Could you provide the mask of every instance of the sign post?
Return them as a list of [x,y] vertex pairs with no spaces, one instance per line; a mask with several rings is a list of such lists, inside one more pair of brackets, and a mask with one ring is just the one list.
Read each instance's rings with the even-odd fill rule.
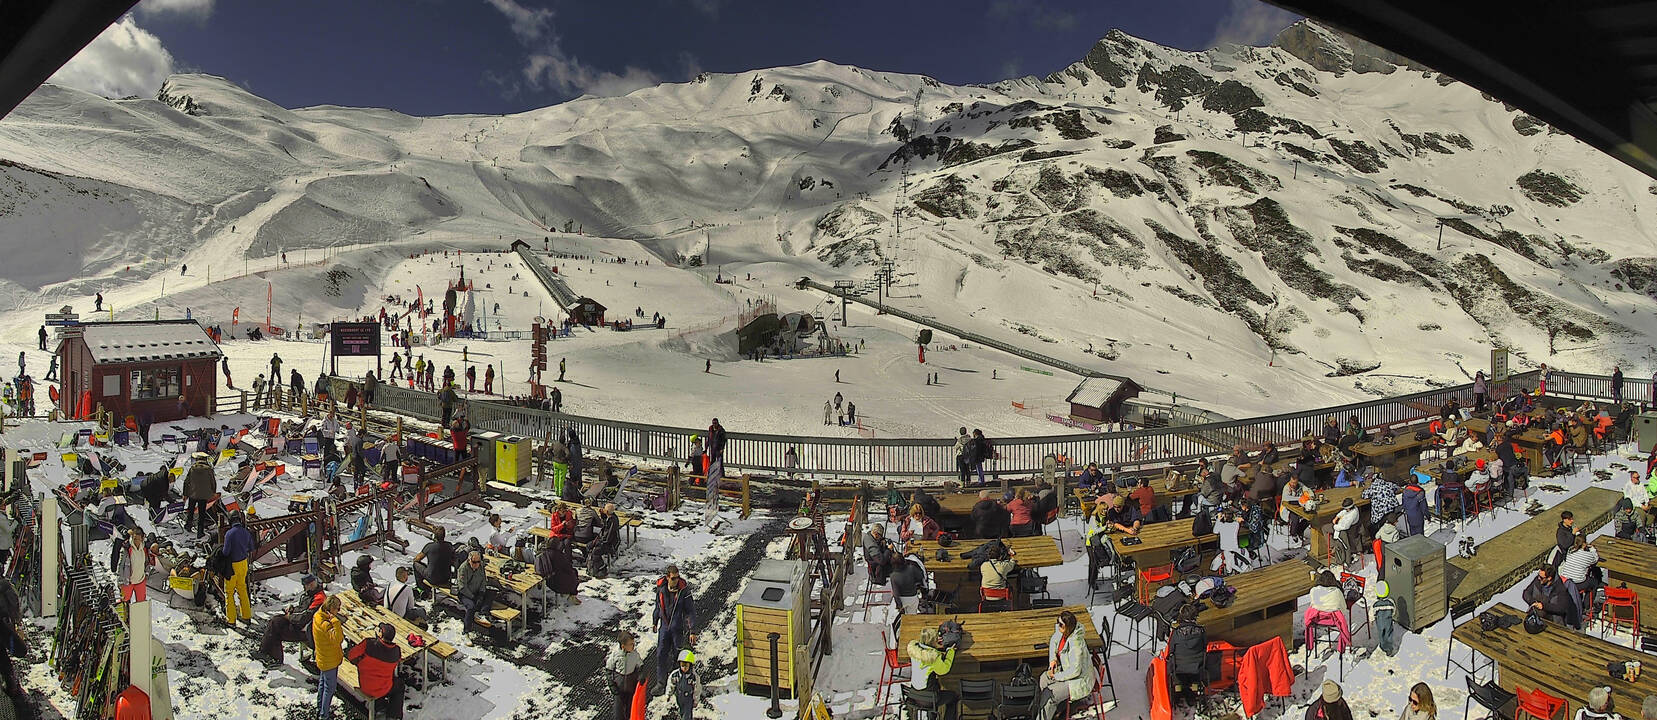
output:
[[1494,383],[1506,380],[1510,376],[1509,365],[1509,352],[1505,349],[1491,349],[1491,379]]
[[338,375],[337,362],[339,357],[365,357],[372,356],[376,358],[376,370],[379,370],[379,359],[381,355],[381,326],[376,322],[332,322],[329,327],[330,345],[333,374]]

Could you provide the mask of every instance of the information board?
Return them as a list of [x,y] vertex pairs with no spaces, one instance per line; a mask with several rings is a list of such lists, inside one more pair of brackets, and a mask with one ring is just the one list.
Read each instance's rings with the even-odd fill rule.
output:
[[1500,382],[1507,379],[1510,375],[1509,364],[1509,354],[1507,350],[1503,349],[1493,349],[1491,352],[1491,380]]
[[332,354],[337,357],[348,356],[379,356],[381,349],[381,326],[374,322],[335,322],[330,325],[329,331]]

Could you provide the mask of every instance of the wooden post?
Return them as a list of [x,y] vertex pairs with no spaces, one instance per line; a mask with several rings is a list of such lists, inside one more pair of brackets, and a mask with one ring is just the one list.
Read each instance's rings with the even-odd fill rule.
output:
[[668,510],[678,510],[681,503],[681,476],[677,462],[668,468],[667,487],[667,500],[666,505]]
[[240,391],[238,414],[246,414],[248,411],[248,403],[247,392],[245,389]]
[[540,485],[544,483],[546,479],[546,466],[552,462],[551,452],[552,433],[548,431],[544,433],[544,439],[539,457],[539,461],[536,465],[536,484]]
[[750,478],[749,474],[744,473],[740,478],[741,485],[740,508],[740,517],[743,519],[748,519],[751,513]]
[[366,401],[364,401],[362,406],[360,409],[360,428],[366,431],[367,425],[367,416]]

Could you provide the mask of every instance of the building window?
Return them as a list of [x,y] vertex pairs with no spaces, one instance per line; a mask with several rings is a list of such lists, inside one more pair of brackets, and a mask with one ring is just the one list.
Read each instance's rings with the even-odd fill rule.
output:
[[149,400],[176,397],[181,394],[181,368],[177,366],[154,368],[131,371],[131,394],[133,400]]

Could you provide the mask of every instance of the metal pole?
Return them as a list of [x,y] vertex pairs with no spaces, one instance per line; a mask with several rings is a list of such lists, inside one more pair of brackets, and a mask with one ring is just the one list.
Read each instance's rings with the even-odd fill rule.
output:
[[1441,218],[1438,223],[1438,231],[1437,250],[1442,250],[1442,238],[1444,223]]
[[771,703],[766,713],[767,717],[774,720],[781,717],[783,713],[780,707],[779,684],[778,645],[781,635],[776,632],[770,632],[768,636],[770,647],[771,660],[770,669]]

